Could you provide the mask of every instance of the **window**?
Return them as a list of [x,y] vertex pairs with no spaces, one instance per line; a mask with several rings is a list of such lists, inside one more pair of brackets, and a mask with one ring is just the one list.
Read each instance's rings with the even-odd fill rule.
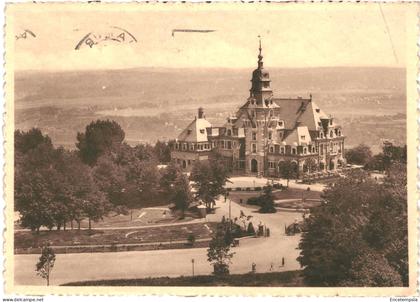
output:
[[271,146],[269,148],[269,153],[274,153],[274,148],[275,147]]
[[324,149],[323,145],[320,145],[320,155],[323,155],[324,153]]
[[305,146],[303,149],[303,154],[307,154],[307,148]]
[[228,150],[232,149],[232,142],[231,141],[227,141],[227,149],[230,149]]
[[188,165],[191,165],[191,160],[188,160]]
[[234,136],[238,136],[238,128],[233,128],[232,131],[233,129],[233,134]]
[[271,140],[272,138],[272,133],[270,130],[268,133],[268,139]]
[[253,141],[257,140],[257,133],[256,132],[252,132],[252,140],[255,140]]
[[255,144],[251,144],[252,153],[256,153],[257,151],[257,145]]
[[182,147],[183,150],[187,150],[187,145],[185,142],[183,145],[183,149]]
[[176,143],[175,148],[177,151],[179,148],[179,143]]
[[204,129],[200,129],[200,133],[203,134],[205,133],[205,130]]
[[291,152],[292,150],[292,154],[294,154],[295,156],[296,152],[296,148],[292,148]]
[[321,138],[323,138],[323,133],[324,132],[320,131],[319,136]]
[[283,137],[283,132],[279,131],[278,133],[279,139],[282,139]]
[[305,140],[306,139],[305,135],[302,135],[301,138],[301,140]]
[[269,168],[272,169],[276,168],[275,167],[275,162],[269,161],[268,165],[269,163]]
[[279,127],[283,127],[284,126],[284,122],[282,121],[278,121],[278,125]]
[[312,153],[315,153],[316,151],[315,146],[312,146]]
[[194,144],[190,144],[190,151],[193,151],[194,149]]
[[269,113],[269,117],[273,117],[273,110],[270,110]]
[[187,132],[188,135],[192,133],[192,130],[190,129],[188,129]]
[[232,134],[232,132],[229,128],[227,131],[227,136],[231,136]]
[[330,133],[330,137],[333,137],[333,131],[331,129]]
[[320,109],[318,108],[315,109],[317,113],[320,113]]
[[280,147],[280,154],[284,154],[285,152],[285,148],[284,147]]

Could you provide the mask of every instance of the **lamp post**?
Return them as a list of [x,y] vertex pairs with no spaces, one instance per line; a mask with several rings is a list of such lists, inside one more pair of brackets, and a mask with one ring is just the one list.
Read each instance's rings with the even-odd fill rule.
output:
[[194,264],[195,262],[194,257],[191,261],[192,265],[192,275],[194,278]]

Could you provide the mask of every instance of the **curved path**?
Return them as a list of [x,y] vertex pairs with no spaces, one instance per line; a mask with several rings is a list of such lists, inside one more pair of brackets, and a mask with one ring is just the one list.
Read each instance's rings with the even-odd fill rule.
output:
[[[56,256],[56,263],[51,275],[51,285],[57,285],[74,281],[131,278],[190,275],[192,274],[192,264],[190,260],[194,259],[195,275],[208,274],[212,273],[212,268],[207,261],[207,248],[194,248],[190,249],[147,251],[121,252],[108,253],[60,254]],[[267,238],[252,238],[240,240],[240,246],[231,249],[235,252],[230,269],[232,273],[245,273],[250,271],[252,262],[256,263],[256,272],[264,272],[272,270],[276,271],[300,269],[300,266],[296,260],[299,254],[298,245],[301,236],[285,236],[283,226],[301,218],[301,214],[294,212],[279,212],[271,214],[260,214],[233,202],[231,206],[232,217],[239,216],[241,210],[247,215],[252,215],[253,225],[257,226],[260,222],[270,228],[271,236]],[[40,255],[15,255],[15,285],[44,285],[45,281],[35,274],[35,265]],[[206,221],[219,221],[223,216],[228,217],[229,209],[229,202],[225,202],[220,199],[217,203],[216,213],[207,216]],[[282,256],[285,258],[285,266],[281,267]]]

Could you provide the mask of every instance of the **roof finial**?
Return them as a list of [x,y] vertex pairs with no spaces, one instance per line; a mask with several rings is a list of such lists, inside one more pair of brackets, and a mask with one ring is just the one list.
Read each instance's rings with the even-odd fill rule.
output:
[[259,42],[259,48],[258,63],[259,68],[262,68],[262,58],[263,60],[262,51],[261,40],[261,36],[259,35],[258,34]]

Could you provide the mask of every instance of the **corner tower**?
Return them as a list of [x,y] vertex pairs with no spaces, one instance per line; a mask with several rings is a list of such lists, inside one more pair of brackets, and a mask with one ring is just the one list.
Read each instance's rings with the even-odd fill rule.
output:
[[258,67],[253,72],[251,81],[252,85],[250,91],[250,99],[255,101],[256,105],[264,106],[268,106],[268,101],[272,98],[273,94],[270,84],[271,80],[268,71],[264,70],[263,61],[261,39],[259,35],[259,48],[258,63]]

